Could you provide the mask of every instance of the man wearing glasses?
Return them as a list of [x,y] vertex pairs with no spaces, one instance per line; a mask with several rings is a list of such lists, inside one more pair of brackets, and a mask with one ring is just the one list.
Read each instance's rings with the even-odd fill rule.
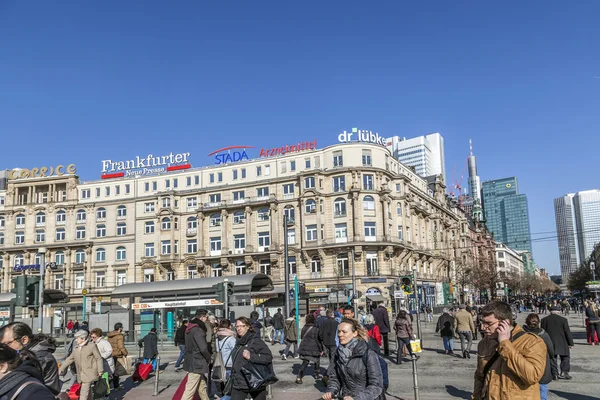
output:
[[478,364],[475,373],[473,400],[482,400],[486,399],[505,400],[517,398],[540,399],[539,382],[543,375],[545,368],[547,349],[542,339],[534,334],[527,333],[517,324],[512,319],[512,311],[510,305],[504,302],[496,301],[489,304],[482,309],[482,331],[485,336],[478,345]]

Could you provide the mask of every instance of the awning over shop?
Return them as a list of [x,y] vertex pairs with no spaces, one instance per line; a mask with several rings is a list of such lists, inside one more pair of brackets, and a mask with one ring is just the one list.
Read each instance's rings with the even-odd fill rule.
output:
[[111,297],[123,297],[136,296],[157,297],[173,295],[197,294],[206,295],[215,294],[212,286],[222,282],[226,279],[234,283],[234,294],[238,294],[251,292],[272,291],[273,287],[272,280],[268,275],[262,274],[247,274],[241,275],[222,277],[176,280],[127,284],[119,286],[113,290]]
[[389,299],[379,294],[375,295],[368,295],[366,296],[369,301],[376,302],[385,302],[389,300]]

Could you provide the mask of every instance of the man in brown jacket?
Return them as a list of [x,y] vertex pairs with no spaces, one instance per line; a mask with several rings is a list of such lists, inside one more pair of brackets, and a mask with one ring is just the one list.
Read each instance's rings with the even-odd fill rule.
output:
[[[119,322],[114,325],[114,331],[108,332],[108,341],[112,347],[112,355],[114,360],[115,370],[119,367],[119,358],[127,357],[128,353],[124,345],[123,324]],[[120,386],[119,387],[120,376],[116,372],[113,376],[113,384],[114,390],[119,390]],[[125,363],[128,361],[125,359]]]
[[[455,314],[454,319],[454,329],[456,333],[459,337],[461,341],[461,347],[463,358],[470,358],[470,352],[472,345],[473,336],[475,329],[472,318],[472,315],[466,310],[466,306],[462,303],[459,307],[459,311]],[[465,341],[467,342],[466,347],[465,346]]]
[[546,361],[546,346],[543,340],[536,335],[526,332],[518,325],[512,321],[512,312],[508,303],[496,301],[489,304],[482,309],[482,329],[485,336],[478,345],[478,364],[475,372],[473,400],[514,400],[519,399],[540,400],[539,382],[544,373]]

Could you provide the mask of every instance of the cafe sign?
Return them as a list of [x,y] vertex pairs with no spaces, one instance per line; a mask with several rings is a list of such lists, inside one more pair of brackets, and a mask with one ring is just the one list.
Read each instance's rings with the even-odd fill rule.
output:
[[65,167],[64,165],[59,165],[55,167],[48,167],[44,166],[39,168],[25,169],[17,168],[10,171],[8,177],[11,181],[12,180],[27,178],[47,177],[69,175],[74,175],[76,172],[76,168],[75,164],[70,164]]

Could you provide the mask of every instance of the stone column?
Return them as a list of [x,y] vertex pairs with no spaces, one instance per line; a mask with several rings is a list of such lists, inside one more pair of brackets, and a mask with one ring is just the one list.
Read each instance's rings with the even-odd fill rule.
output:
[[249,251],[247,252],[254,252],[258,249],[256,249],[255,239],[252,234],[253,229],[252,228],[252,219],[253,211],[251,207],[247,206],[245,208],[246,240],[246,247]]
[[228,224],[228,213],[225,209],[221,211],[221,232],[222,252],[222,256],[225,257],[228,255],[228,249],[230,248],[228,240],[229,236]]

